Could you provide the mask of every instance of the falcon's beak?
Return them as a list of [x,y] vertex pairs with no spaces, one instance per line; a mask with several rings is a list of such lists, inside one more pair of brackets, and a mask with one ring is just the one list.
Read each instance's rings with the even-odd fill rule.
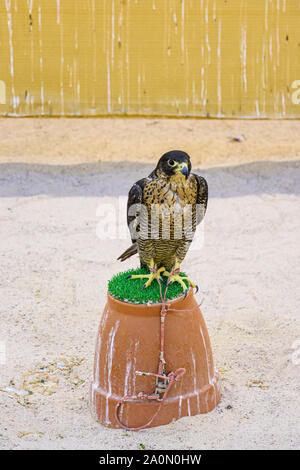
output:
[[187,176],[188,172],[188,167],[186,163],[182,163],[180,164],[179,164],[176,170],[181,173],[185,176]]

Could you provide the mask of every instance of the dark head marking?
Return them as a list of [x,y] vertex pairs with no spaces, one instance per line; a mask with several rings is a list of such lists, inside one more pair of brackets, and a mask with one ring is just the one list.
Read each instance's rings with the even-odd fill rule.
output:
[[191,170],[191,164],[189,155],[185,152],[177,150],[173,150],[164,154],[160,159],[155,170],[156,174],[158,173],[162,174],[167,177],[171,177],[176,174],[179,173],[183,174],[187,179],[189,175]]

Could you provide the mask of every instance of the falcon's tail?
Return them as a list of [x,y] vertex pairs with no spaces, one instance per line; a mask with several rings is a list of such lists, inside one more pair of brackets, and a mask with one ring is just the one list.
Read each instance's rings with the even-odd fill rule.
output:
[[121,261],[121,262],[124,261],[138,252],[137,243],[133,243],[127,250],[120,255],[117,259]]

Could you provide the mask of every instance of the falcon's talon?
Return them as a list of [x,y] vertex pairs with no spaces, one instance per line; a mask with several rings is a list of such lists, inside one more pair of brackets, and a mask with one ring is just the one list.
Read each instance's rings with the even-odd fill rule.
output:
[[197,284],[195,287],[195,293],[196,295],[199,290],[199,288]]
[[162,280],[161,275],[161,271],[165,271],[165,267],[160,267],[158,270],[152,259],[149,265],[150,274],[145,274],[131,275],[125,279],[141,279],[143,278],[148,279],[142,287],[142,290],[150,286],[154,279],[160,281]]
[[189,285],[193,288],[197,288],[198,290],[198,286],[191,280],[188,277],[184,276],[180,276],[180,266],[177,260],[173,268],[170,272],[166,271],[163,272],[163,276],[168,276],[169,280],[168,284],[166,285],[168,286],[175,282],[178,282],[181,286],[184,293],[184,298],[186,298],[188,290],[188,289],[184,281],[187,281]]

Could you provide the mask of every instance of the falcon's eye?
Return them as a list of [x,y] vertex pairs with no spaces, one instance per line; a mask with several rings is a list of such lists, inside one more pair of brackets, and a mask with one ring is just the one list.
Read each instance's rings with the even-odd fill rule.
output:
[[170,166],[174,166],[175,165],[175,161],[171,159],[169,161],[168,159],[168,163]]

